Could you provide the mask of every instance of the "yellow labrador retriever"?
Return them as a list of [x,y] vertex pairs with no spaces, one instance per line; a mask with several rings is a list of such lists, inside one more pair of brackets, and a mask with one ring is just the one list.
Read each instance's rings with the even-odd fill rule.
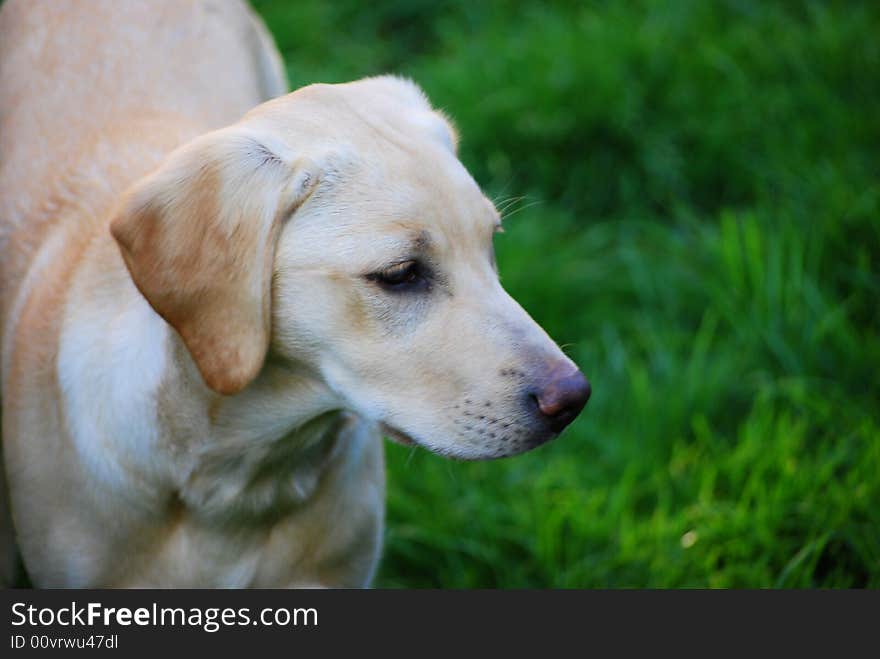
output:
[[518,454],[555,437],[582,409],[591,391],[581,372],[500,286],[491,248],[500,217],[456,157],[456,133],[413,83],[388,76],[286,92],[280,58],[260,21],[240,2],[156,0],[150,2],[7,0],[0,11],[0,327],[2,334],[2,430],[7,496],[1,532],[7,579],[16,545],[34,585],[70,587],[275,587],[368,585],[376,565],[382,532],[385,489],[381,433],[457,459],[484,459]]

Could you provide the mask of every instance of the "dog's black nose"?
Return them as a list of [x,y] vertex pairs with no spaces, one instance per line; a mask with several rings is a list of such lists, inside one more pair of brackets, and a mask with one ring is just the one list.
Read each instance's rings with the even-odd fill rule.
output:
[[577,417],[587,402],[591,394],[591,386],[583,373],[576,369],[572,369],[570,362],[564,362],[555,366],[551,369],[542,386],[533,391],[532,396],[537,405],[537,410],[540,416],[553,432],[559,433]]

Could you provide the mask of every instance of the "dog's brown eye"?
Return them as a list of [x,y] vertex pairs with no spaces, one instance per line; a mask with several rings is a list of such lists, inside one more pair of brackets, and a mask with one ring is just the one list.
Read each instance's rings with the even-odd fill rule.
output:
[[385,288],[393,290],[414,288],[424,281],[424,277],[420,266],[418,262],[413,260],[396,264],[374,273],[367,276],[371,280],[375,281]]

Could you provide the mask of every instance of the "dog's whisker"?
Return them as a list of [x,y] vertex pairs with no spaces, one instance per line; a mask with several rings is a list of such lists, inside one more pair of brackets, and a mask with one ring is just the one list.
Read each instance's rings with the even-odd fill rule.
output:
[[528,209],[532,207],[543,203],[543,200],[535,200],[531,202],[519,207],[508,213],[505,212],[503,215],[503,220],[507,221],[513,216],[520,212]]
[[502,217],[502,221],[506,217],[509,210],[526,199],[526,196],[519,196],[517,197],[512,197],[505,200],[496,205],[496,209]]

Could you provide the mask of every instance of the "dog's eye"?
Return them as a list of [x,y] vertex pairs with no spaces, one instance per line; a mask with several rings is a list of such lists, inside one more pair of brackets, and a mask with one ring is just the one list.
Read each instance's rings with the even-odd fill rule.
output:
[[416,261],[412,260],[393,265],[371,274],[367,275],[367,278],[376,282],[384,288],[391,290],[399,290],[415,288],[426,281],[420,264]]

